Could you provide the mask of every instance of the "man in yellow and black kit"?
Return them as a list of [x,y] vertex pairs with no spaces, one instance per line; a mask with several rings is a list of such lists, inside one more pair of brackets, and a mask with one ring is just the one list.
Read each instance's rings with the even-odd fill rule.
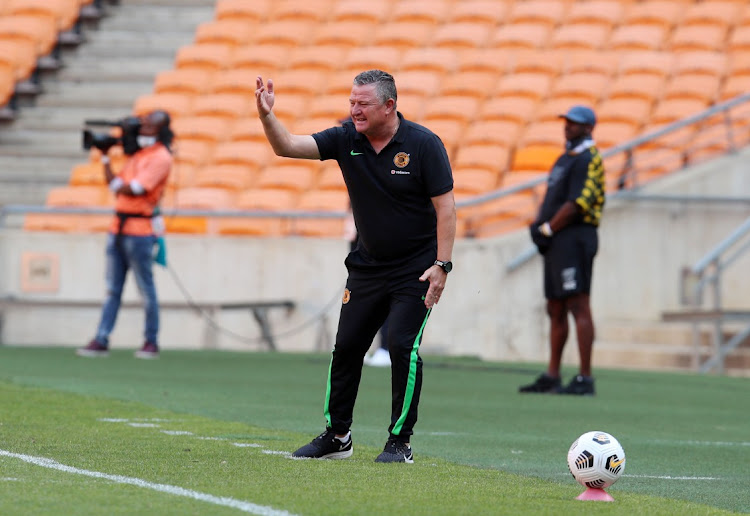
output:
[[[591,358],[594,336],[594,327],[590,307],[590,293],[593,263],[598,247],[598,228],[605,199],[605,173],[601,157],[594,143],[592,133],[596,120],[594,112],[586,106],[574,106],[564,115],[559,116],[565,120],[566,151],[557,159],[549,175],[546,194],[535,221],[530,227],[531,238],[544,258],[544,287],[550,326],[550,358],[547,371],[538,377],[534,383],[520,387],[520,392],[553,393],[580,395],[595,395],[594,380],[591,373]],[[574,316],[580,359],[579,373],[563,388],[560,376],[560,362],[569,331],[568,312]]]

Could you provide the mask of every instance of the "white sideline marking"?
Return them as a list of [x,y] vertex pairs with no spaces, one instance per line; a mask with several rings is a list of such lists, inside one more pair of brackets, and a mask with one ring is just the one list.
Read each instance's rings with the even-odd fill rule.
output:
[[263,446],[259,444],[255,443],[241,443],[233,442],[232,445],[238,447],[245,447],[258,448],[262,448]]
[[193,433],[189,431],[169,430],[160,430],[160,432],[169,435],[194,435]]
[[623,474],[622,477],[639,478],[661,479],[672,480],[723,480],[719,477],[705,477],[683,476],[670,476],[666,475],[662,476],[658,475],[641,475]]
[[141,428],[158,428],[160,425],[152,423],[140,423],[128,422],[127,424],[132,427]]
[[76,474],[103,479],[122,484],[127,484],[162,492],[173,495],[185,497],[213,504],[237,509],[244,512],[261,516],[294,516],[293,514],[283,510],[279,510],[269,507],[227,497],[221,497],[195,491],[172,485],[152,483],[138,478],[118,475],[112,475],[100,472],[81,469],[65,465],[48,458],[37,457],[0,450],[0,455],[19,459],[32,464],[68,473]]

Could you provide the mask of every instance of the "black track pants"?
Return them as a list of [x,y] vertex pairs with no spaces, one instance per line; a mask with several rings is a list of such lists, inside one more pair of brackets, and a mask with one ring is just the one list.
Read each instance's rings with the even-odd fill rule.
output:
[[405,278],[373,278],[357,273],[351,273],[348,279],[330,369],[325,404],[325,415],[328,427],[340,434],[347,433],[352,423],[352,417],[362,371],[364,357],[381,325],[388,317],[389,325],[387,338],[392,365],[392,412],[389,432],[393,435],[408,438],[412,433],[416,419],[422,381],[422,361],[418,351],[430,311],[424,306],[424,300],[429,284],[418,280],[419,274],[412,274]]

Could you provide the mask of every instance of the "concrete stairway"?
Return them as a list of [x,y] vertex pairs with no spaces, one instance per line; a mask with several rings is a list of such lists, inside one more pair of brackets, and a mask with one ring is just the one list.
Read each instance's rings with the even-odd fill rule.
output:
[[[618,324],[614,321],[597,327],[597,337],[594,348],[594,367],[627,368],[647,370],[695,372],[692,326],[686,323],[670,323],[658,322],[637,324],[630,322]],[[750,376],[750,342],[745,342],[727,356],[725,362],[726,374],[738,376]],[[699,350],[702,363],[711,355],[712,341],[711,328],[704,324],[700,327]],[[733,333],[734,327],[727,326],[728,333]]]
[[121,0],[118,5],[105,5],[105,15],[95,27],[84,28],[85,42],[74,49],[62,51],[62,69],[42,74],[43,93],[35,98],[32,105],[22,105],[15,121],[0,125],[0,204],[43,204],[50,188],[66,184],[73,164],[87,161],[87,153],[81,148],[81,132],[84,118],[118,119],[130,113],[134,101],[139,95],[151,92],[156,73],[173,67],[175,53],[182,46],[192,42],[197,25],[213,18],[215,0]]

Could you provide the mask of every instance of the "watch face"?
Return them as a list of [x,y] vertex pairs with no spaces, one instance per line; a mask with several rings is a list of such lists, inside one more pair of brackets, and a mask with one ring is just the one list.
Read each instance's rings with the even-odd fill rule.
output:
[[444,262],[443,267],[446,273],[452,272],[451,271],[453,267],[453,266],[452,262],[448,261],[449,262]]

